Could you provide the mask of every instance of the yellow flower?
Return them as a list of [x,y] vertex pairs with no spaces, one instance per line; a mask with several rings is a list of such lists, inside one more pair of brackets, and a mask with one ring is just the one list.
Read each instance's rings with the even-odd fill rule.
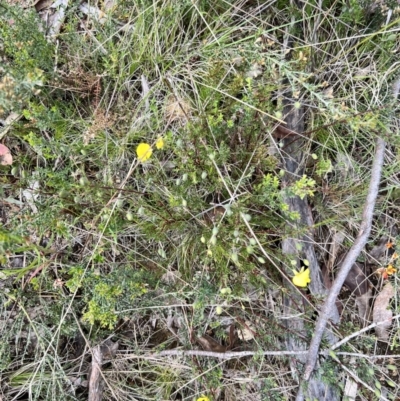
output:
[[302,269],[299,271],[293,270],[294,276],[292,279],[292,281],[296,286],[301,287],[307,287],[308,283],[310,283],[311,279],[310,278],[310,270],[307,268],[305,271],[303,266]]
[[210,401],[209,397],[203,395],[196,400],[197,401]]
[[165,140],[161,137],[159,137],[156,142],[156,144],[155,144],[157,149],[163,149],[165,144],[164,141]]
[[394,274],[398,270],[392,265],[390,264],[386,267],[388,268],[378,268],[376,271],[377,274],[381,275],[384,280],[388,279],[390,275]]
[[396,268],[393,267],[393,265],[389,264],[386,269],[386,271],[387,275],[391,275],[395,273],[396,272]]
[[140,162],[144,162],[148,160],[151,156],[152,154],[152,150],[150,145],[146,143],[140,143],[137,147],[136,151],[138,159]]

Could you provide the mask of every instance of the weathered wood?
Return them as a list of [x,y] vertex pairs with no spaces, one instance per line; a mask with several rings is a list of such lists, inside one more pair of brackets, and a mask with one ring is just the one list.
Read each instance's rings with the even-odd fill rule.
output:
[[88,401],[101,401],[102,399],[104,385],[104,381],[102,377],[101,368],[103,361],[103,355],[100,344],[99,346],[94,347],[92,351],[92,357],[91,372],[89,382],[89,394]]
[[[313,234],[313,221],[306,197],[302,199],[295,197],[287,197],[285,201],[289,206],[290,212],[297,212],[300,217],[298,221],[289,221],[288,223],[293,232],[302,233],[295,237],[282,239],[282,253],[297,261],[299,269],[301,259],[308,259],[309,265],[311,282],[309,287],[311,294],[318,298],[326,297],[327,291],[324,285],[319,264],[315,254]],[[289,186],[295,181],[302,177],[306,158],[303,151],[304,146],[307,139],[300,136],[296,141],[291,137],[283,139],[282,161],[285,171],[283,186]],[[291,366],[292,372],[296,379],[300,381],[298,373],[302,371],[306,360],[302,351],[306,350],[308,346],[304,341],[300,340],[306,332],[302,316],[285,319],[289,334],[286,338],[286,350],[291,351],[300,351],[296,357],[291,358]],[[304,391],[300,391],[297,400],[302,401],[306,397],[312,399],[336,401],[339,397],[334,388],[322,382],[321,378],[316,374],[310,380],[307,387]],[[296,109],[291,106],[290,97],[286,96],[286,103],[284,107],[284,118],[289,130],[297,132],[301,135],[304,130],[304,112],[302,108]],[[294,292],[293,287],[284,299],[284,313],[288,316],[294,316],[304,311],[304,305],[301,294]],[[336,307],[332,307],[331,319],[337,322],[339,317]],[[332,333],[327,333],[327,339],[331,345],[337,340]],[[291,333],[298,333],[297,337]]]
[[89,394],[88,401],[101,401],[103,397],[103,391],[105,383],[101,368],[102,368],[102,364],[115,357],[116,351],[118,350],[119,344],[118,342],[114,342],[109,339],[104,342],[104,343],[93,348],[92,353],[92,360],[89,378]]
[[[306,398],[331,401],[339,400],[339,395],[334,387],[322,382],[318,372],[315,372],[308,382],[306,388],[302,388],[301,374],[307,361],[302,352],[309,346],[302,338],[306,337],[306,332],[304,320],[299,314],[305,312],[305,305],[302,294],[291,287],[284,298],[284,314],[292,317],[285,320],[288,329],[285,343],[287,351],[298,351],[297,356],[289,359],[293,377],[300,383],[296,401],[302,401]],[[295,221],[286,221],[292,232],[292,237],[285,236],[282,242],[282,253],[292,260],[296,260],[298,270],[302,259],[306,259],[309,265],[311,282],[309,286],[310,292],[315,298],[320,299],[326,297],[327,291],[324,285],[321,270],[314,250],[313,223],[312,215],[305,196],[302,200],[299,196],[293,197],[288,196],[283,200],[289,205],[289,211],[298,213],[299,219]],[[283,118],[286,124],[285,129],[287,137],[282,137],[282,146],[280,150],[282,162],[285,172],[282,182],[284,188],[290,185],[302,177],[305,169],[306,161],[308,155],[303,151],[308,139],[305,134],[305,107],[294,107],[295,101],[290,90],[286,90],[282,95],[283,109]],[[286,60],[290,60],[293,37],[288,33],[285,45]],[[333,322],[338,322],[339,318],[337,308],[332,306],[330,316]],[[332,345],[336,342],[335,336],[330,332],[326,332],[327,341]],[[298,1],[297,6],[302,9],[303,3]],[[283,84],[289,88],[289,83],[286,79]],[[290,272],[287,266],[283,267],[290,276]],[[297,139],[294,133],[298,134]]]

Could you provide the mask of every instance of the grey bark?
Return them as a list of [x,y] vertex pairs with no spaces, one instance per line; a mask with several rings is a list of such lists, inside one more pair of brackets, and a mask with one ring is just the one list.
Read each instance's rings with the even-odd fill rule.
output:
[[[282,239],[282,251],[292,259],[296,259],[300,269],[300,259],[308,259],[309,265],[311,282],[309,287],[312,295],[320,299],[328,294],[323,284],[320,267],[314,249],[314,242],[312,228],[313,220],[306,196],[302,199],[295,197],[286,197],[285,201],[289,206],[290,212],[297,212],[301,219],[287,223],[294,232],[302,233],[295,237]],[[303,176],[305,157],[303,151],[307,138],[299,136],[294,139],[290,137],[283,140],[282,160],[285,171],[283,186],[288,186]],[[307,388],[298,392],[297,400],[301,401],[305,398],[334,401],[340,398],[333,387],[323,383],[319,375],[315,373],[308,382]],[[286,350],[291,351],[303,351],[307,349],[308,344],[298,339],[305,336],[306,330],[302,316],[285,320],[289,334],[286,338]],[[284,109],[286,128],[301,134],[304,130],[304,112],[302,108],[296,109],[291,106],[292,101],[288,95]],[[304,311],[305,308],[302,295],[291,288],[288,294],[284,299],[284,314],[292,316]],[[306,361],[304,354],[300,353],[291,359],[291,368],[294,375],[300,381],[297,372],[302,371]],[[330,316],[333,321],[338,321],[338,313],[335,305],[331,310]],[[337,340],[332,333],[327,332],[326,336],[329,343],[333,345]],[[299,333],[297,337],[291,333]]]
[[[311,294],[317,299],[325,298],[327,291],[323,283],[321,270],[314,249],[313,226],[313,218],[306,197],[286,197],[285,201],[289,206],[289,210],[298,213],[300,217],[298,221],[288,222],[295,234],[293,238],[284,238],[282,242],[282,253],[292,259],[296,259],[298,268],[300,268],[300,259],[308,259],[309,265],[311,282],[309,286]],[[283,148],[281,155],[285,173],[282,186],[287,186],[302,177],[307,156],[304,151],[308,138],[302,135],[305,131],[305,107],[294,108],[295,101],[290,90],[284,93],[283,106],[284,120],[286,124],[286,129],[296,132],[298,136],[283,139]],[[322,382],[319,372],[313,373],[305,387],[298,372],[302,372],[306,361],[305,355],[299,353],[296,357],[291,359],[292,372],[299,382],[299,390],[295,401],[303,401],[304,399],[338,401],[339,395],[334,387]],[[303,351],[309,345],[299,339],[306,336],[305,320],[300,317],[285,320],[290,334],[286,336],[286,349],[290,351],[294,350]],[[296,315],[295,310],[305,311],[305,305],[300,292],[295,292],[293,288],[289,288],[288,294],[284,298],[284,313],[291,316]],[[284,48],[287,61],[291,58],[293,38],[289,33],[284,44]],[[338,322],[339,316],[336,306],[334,304],[330,311],[329,316],[334,322]],[[325,331],[326,338],[329,344],[333,345],[337,340],[331,332]],[[302,0],[293,0],[298,9],[302,9],[305,4]],[[315,41],[317,37],[319,22],[316,24],[313,36]],[[297,23],[297,28],[303,31],[305,37],[302,23]],[[292,19],[293,25],[290,29],[294,30],[296,23]],[[299,333],[297,339],[292,333]],[[289,82],[284,82],[287,87]]]
[[89,394],[88,401],[101,401],[103,398],[104,381],[102,377],[101,368],[103,361],[103,355],[100,346],[95,346],[92,352],[92,357],[91,372],[89,382]]

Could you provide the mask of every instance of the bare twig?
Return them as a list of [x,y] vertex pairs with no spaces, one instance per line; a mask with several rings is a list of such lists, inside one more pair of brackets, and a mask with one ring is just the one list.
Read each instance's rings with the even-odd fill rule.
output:
[[307,354],[307,351],[295,351],[297,350],[289,351],[243,351],[233,352],[235,351],[227,352],[217,352],[197,350],[166,350],[158,353],[152,354],[153,357],[176,356],[202,356],[226,360],[244,357],[257,355],[268,356],[291,356],[301,354]]
[[[354,380],[362,385],[373,393],[375,393],[375,389],[370,386],[359,378],[354,372],[349,369],[338,360],[336,360],[340,365],[342,369],[348,373]],[[390,401],[381,394],[379,398],[379,400],[386,401]]]
[[56,10],[54,14],[50,18],[49,37],[55,39],[58,34],[59,34],[60,30],[65,18],[66,9],[67,9],[69,4],[69,0],[57,0],[52,4],[51,8],[56,8]]
[[[400,354],[391,354],[385,355],[381,354],[373,355],[368,355],[359,353],[345,352],[338,352],[334,355],[346,356],[358,358],[362,358],[371,360],[376,359],[391,359],[400,358]],[[324,351],[319,353],[323,355],[327,354],[327,351]]]
[[[346,343],[353,338],[371,329],[383,324],[386,324],[387,322],[385,319],[384,321],[373,323],[366,327],[353,333],[339,341],[330,347],[330,351],[336,349],[342,345]],[[390,321],[400,318],[400,314],[398,314],[390,319]]]
[[[147,359],[152,358],[158,358],[170,356],[182,357],[189,356],[207,357],[212,358],[227,360],[258,355],[259,356],[273,356],[277,357],[284,356],[294,356],[299,354],[304,355],[308,354],[308,350],[278,351],[241,351],[217,352],[198,350],[187,350],[173,349],[147,355],[138,356],[138,357]],[[369,359],[392,358],[400,358],[400,355],[369,355],[357,353],[345,352],[335,352],[335,356],[348,356]],[[324,356],[330,355],[330,350],[324,350],[318,353]]]
[[322,337],[331,311],[335,306],[336,299],[350,270],[367,242],[371,228],[374,209],[379,187],[382,167],[384,159],[385,147],[385,142],[382,138],[377,138],[375,155],[373,163],[370,184],[362,216],[362,221],[359,233],[353,245],[349,251],[331,288],[318,318],[309,350],[303,380],[309,380],[316,362]]

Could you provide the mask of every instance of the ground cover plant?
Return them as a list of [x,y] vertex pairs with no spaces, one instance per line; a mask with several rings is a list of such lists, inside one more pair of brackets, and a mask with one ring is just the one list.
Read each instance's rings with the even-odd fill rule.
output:
[[[400,9],[398,2],[380,1],[257,2],[253,1],[124,0],[97,2],[28,3],[0,2],[0,128],[1,152],[0,300],[0,400],[268,400],[317,399],[398,400],[400,359],[398,226],[399,214],[399,98]],[[387,144],[368,242],[347,277],[323,337],[320,355],[310,380],[304,380],[307,353],[324,300],[349,249],[359,236],[378,137]]]

